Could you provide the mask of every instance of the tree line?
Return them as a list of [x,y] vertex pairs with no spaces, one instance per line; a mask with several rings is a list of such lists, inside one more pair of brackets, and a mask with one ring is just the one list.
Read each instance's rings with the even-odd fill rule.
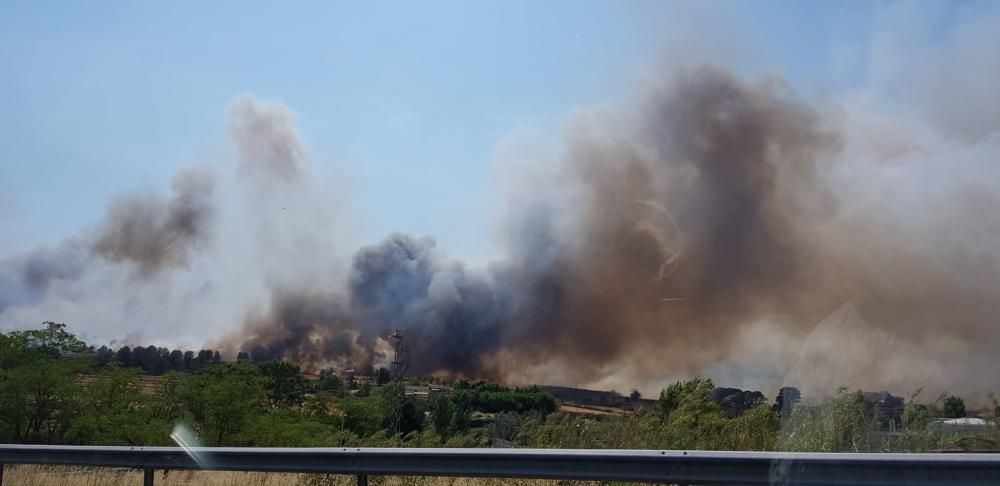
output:
[[[248,359],[225,363],[215,351],[186,352],[150,347],[93,350],[59,323],[47,322],[42,329],[0,334],[0,441],[12,443],[114,444],[127,445],[170,445],[170,433],[177,424],[194,429],[206,445],[264,446],[323,445],[329,446],[366,443],[377,437],[388,444],[417,436],[442,444],[455,437],[467,434],[477,423],[474,414],[490,411],[512,411],[548,414],[555,410],[555,400],[536,389],[490,388],[487,394],[481,385],[470,386],[457,396],[420,401],[405,394],[404,384],[390,381],[387,369],[375,370],[374,383],[355,384],[353,374],[345,381],[326,369],[317,381],[307,381],[296,364],[279,361],[252,364]],[[434,418],[434,427],[426,427],[429,416]]]
[[329,447],[342,446],[482,447],[499,438],[521,447],[694,449],[856,452],[926,451],[972,445],[977,449],[999,448],[1000,438],[994,429],[972,437],[939,429],[932,418],[939,403],[948,414],[965,414],[958,397],[944,397],[931,405],[918,403],[915,396],[902,403],[897,432],[886,433],[886,407],[874,406],[865,393],[843,389],[822,403],[805,403],[797,389],[783,388],[772,405],[760,393],[716,388],[711,380],[700,378],[677,382],[664,389],[652,406],[613,416],[587,417],[558,414],[554,397],[534,387],[519,388],[478,381],[454,381],[452,392],[421,399],[406,394],[403,383],[386,379],[354,385],[327,370],[315,382],[304,379],[298,366],[289,362],[224,362],[205,352],[185,366],[182,353],[180,370],[169,369],[156,376],[138,361],[100,360],[89,346],[57,323],[46,323],[44,328],[0,334],[0,442],[150,446],[173,445],[170,435],[177,426],[191,429],[205,446]]
[[122,346],[116,351],[105,346],[96,349],[95,360],[100,367],[113,363],[123,367],[133,367],[140,368],[143,372],[153,375],[161,375],[168,371],[175,371],[180,372],[197,370],[209,365],[220,363],[222,359],[219,351],[203,349],[197,352],[176,349],[172,350],[163,347],[149,346],[145,347],[139,346],[134,347]]

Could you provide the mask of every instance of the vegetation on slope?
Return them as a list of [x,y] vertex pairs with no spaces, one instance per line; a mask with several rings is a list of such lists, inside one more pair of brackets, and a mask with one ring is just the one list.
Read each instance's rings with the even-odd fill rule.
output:
[[[556,400],[536,387],[514,388],[482,382],[458,381],[450,392],[420,400],[405,394],[403,385],[394,382],[353,386],[328,372],[312,383],[304,380],[297,366],[291,363],[209,362],[182,372],[169,371],[160,378],[142,374],[143,367],[124,367],[115,362],[96,360],[87,345],[68,332],[63,324],[47,323],[44,329],[0,334],[0,442],[120,445],[172,445],[170,433],[179,423],[195,431],[206,446],[343,446],[481,447],[498,438],[522,447],[829,451],[833,452],[924,451],[954,447],[997,448],[996,426],[973,437],[944,431],[931,418],[930,409],[911,398],[898,419],[885,416],[860,393],[842,390],[824,404],[802,404],[795,389],[784,389],[773,407],[751,393],[746,410],[736,414],[727,403],[713,399],[714,383],[700,378],[673,384],[661,393],[655,407],[643,407],[622,416],[585,417],[556,414]],[[964,414],[964,406],[951,397],[943,402],[948,415]]]

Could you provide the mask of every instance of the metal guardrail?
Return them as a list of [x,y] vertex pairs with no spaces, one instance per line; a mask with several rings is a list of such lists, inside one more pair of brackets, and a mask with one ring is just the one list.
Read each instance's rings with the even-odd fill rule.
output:
[[368,475],[523,478],[613,481],[692,485],[878,485],[967,485],[1000,484],[1000,455],[982,454],[879,454],[617,450],[351,448],[198,448],[0,445],[0,483],[2,479],[2,464],[37,464],[132,468],[145,470],[144,484],[153,485],[154,470],[194,469],[304,473],[356,474],[359,484],[366,485]]

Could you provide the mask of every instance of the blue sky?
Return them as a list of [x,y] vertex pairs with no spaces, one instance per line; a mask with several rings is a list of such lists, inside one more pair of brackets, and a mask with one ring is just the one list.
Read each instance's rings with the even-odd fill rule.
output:
[[708,3],[553,1],[441,2],[162,2],[6,2],[0,3],[0,256],[59,240],[99,221],[108,200],[122,192],[142,187],[165,191],[176,168],[219,160],[229,154],[224,111],[234,95],[246,91],[285,101],[297,114],[316,172],[345,175],[364,241],[373,241],[394,230],[433,235],[453,255],[480,258],[489,246],[488,196],[497,144],[521,127],[555,128],[576,109],[626,97],[639,76],[667,51],[668,43],[680,36],[736,40],[746,68],[780,71],[806,89],[836,89],[859,82],[865,55],[850,48],[865,45],[877,7],[863,2],[767,2]]

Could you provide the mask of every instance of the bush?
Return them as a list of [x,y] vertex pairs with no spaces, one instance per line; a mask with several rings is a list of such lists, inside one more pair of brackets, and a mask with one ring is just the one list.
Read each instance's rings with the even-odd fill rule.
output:
[[945,417],[950,418],[961,418],[966,416],[966,410],[964,402],[960,397],[954,396],[947,396],[943,402],[943,412]]

